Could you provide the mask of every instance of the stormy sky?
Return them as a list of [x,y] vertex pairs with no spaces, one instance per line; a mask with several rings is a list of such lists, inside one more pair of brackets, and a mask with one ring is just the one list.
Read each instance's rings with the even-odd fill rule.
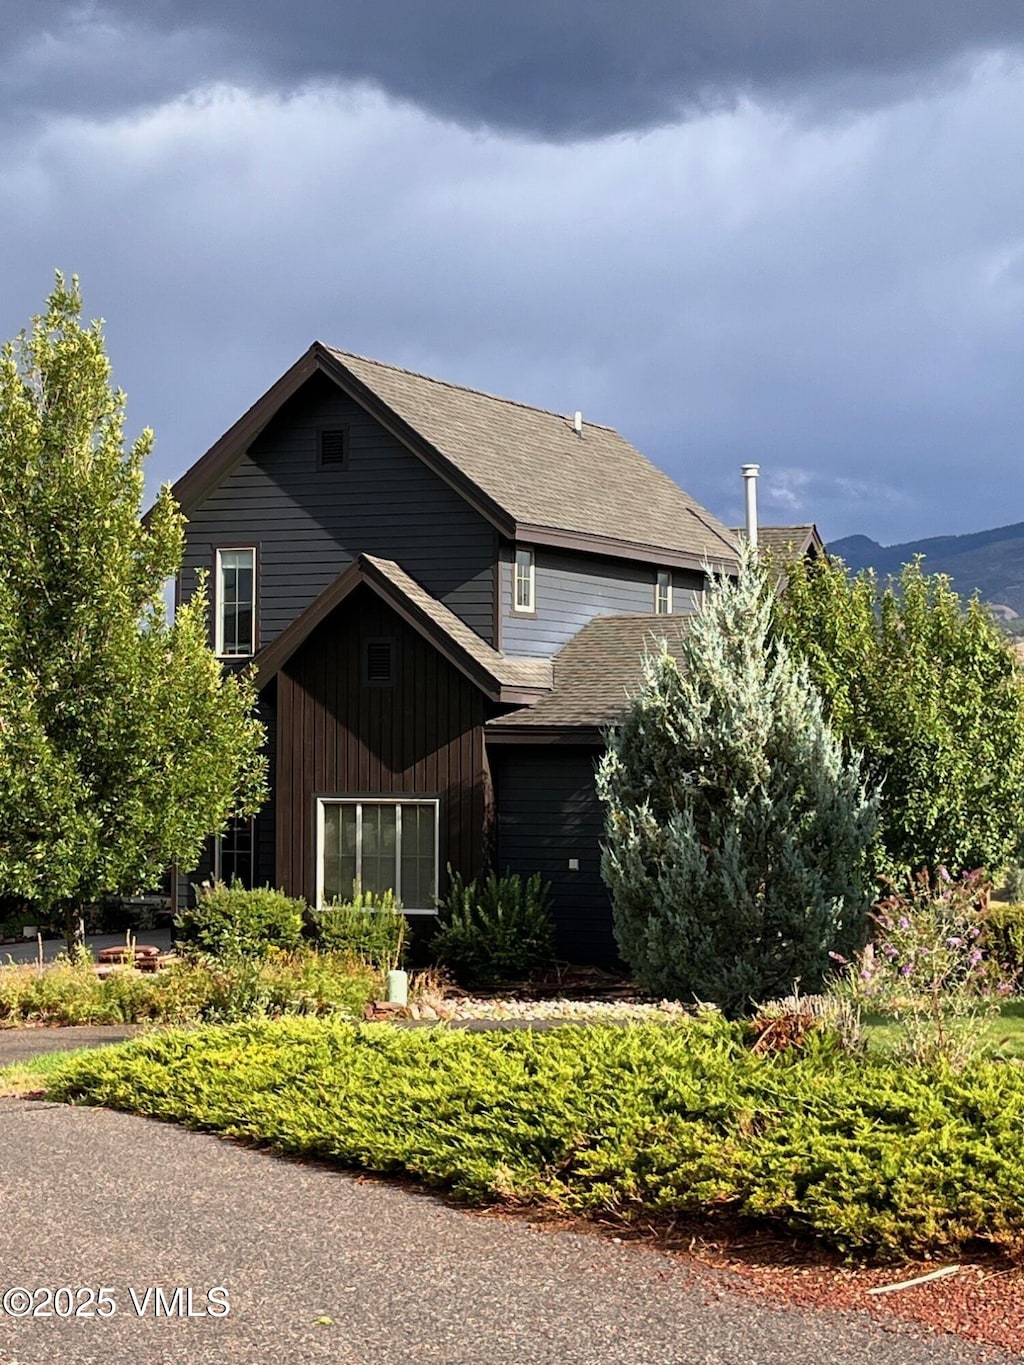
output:
[[860,531],[887,542],[1024,520],[1021,438],[1024,413],[1024,7],[1016,0],[552,0],[289,0],[8,1],[0,5],[0,336],[12,336],[42,304],[56,267],[81,276],[88,313],[103,316],[118,381],[128,392],[130,424],[157,430],[151,482],[178,476],[314,339],[616,426],[722,518],[741,519],[740,463],[761,462],[764,519],[818,522],[827,538]]

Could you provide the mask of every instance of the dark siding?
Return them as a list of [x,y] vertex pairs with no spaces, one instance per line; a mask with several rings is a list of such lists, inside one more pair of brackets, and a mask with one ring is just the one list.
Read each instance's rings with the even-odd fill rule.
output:
[[[570,746],[519,747],[502,745],[491,748],[497,808],[497,871],[511,870],[527,877],[538,870],[551,882],[559,956],[575,964],[617,965],[609,897],[600,874],[600,845],[603,835],[603,811],[596,793],[594,773],[599,751],[594,748]],[[569,859],[579,859],[579,871],[569,871]]]
[[[482,737],[485,701],[481,693],[366,588],[360,588],[308,638],[278,676],[277,879],[287,892],[315,900],[316,795],[419,795],[440,797],[440,863],[441,876],[447,863],[471,878],[485,864],[489,783]],[[396,678],[394,687],[365,687],[362,682],[361,641],[384,636],[394,637]]]
[[[535,617],[516,614],[512,610],[513,573],[511,547],[505,546],[502,551],[500,568],[501,628],[502,648],[509,654],[529,656],[551,656],[596,615],[643,614],[654,613],[657,566],[538,548],[535,555]],[[673,614],[691,614],[699,609],[699,596],[705,579],[701,572],[673,569]]]
[[[492,527],[444,482],[324,376],[316,376],[288,403],[253,443],[247,455],[190,516],[183,579],[184,595],[194,592],[196,570],[211,569],[216,545],[257,545],[259,566],[259,644],[266,645],[362,551],[394,560],[490,643],[493,639],[495,535]],[[320,469],[317,458],[317,428],[343,424],[350,432],[346,467]]]

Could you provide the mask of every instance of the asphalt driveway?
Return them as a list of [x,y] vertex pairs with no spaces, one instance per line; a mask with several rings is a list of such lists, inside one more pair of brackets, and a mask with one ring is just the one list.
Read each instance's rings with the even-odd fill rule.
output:
[[[84,1309],[100,1307],[86,1292],[104,1287],[106,1316],[16,1318],[25,1298],[10,1294],[0,1312],[0,1365],[302,1365],[330,1361],[337,1365],[519,1365],[899,1365],[963,1365],[1000,1358],[952,1340],[885,1328],[857,1315],[812,1313],[763,1305],[732,1293],[728,1276],[651,1251],[589,1235],[535,1229],[522,1220],[475,1216],[398,1185],[364,1181],[330,1169],[249,1151],[214,1137],[106,1111],[0,1099],[0,1290],[70,1287]],[[206,1313],[227,1299],[227,1316]],[[67,1311],[66,1295],[51,1306]]]

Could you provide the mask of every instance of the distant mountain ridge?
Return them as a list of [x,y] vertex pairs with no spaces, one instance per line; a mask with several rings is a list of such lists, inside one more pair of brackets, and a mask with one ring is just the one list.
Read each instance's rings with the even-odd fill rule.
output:
[[829,553],[843,559],[851,570],[872,568],[882,576],[895,574],[916,555],[923,555],[925,571],[948,573],[961,596],[968,597],[976,592],[995,607],[1010,608],[997,614],[1006,617],[1013,615],[1024,617],[1024,522],[989,530],[956,536],[937,536],[885,547],[864,535],[853,535],[827,544]]

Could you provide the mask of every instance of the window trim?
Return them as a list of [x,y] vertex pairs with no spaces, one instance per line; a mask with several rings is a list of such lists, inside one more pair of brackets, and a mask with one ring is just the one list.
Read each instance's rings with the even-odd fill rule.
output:
[[[255,817],[251,816],[247,820],[250,831],[250,872],[248,890],[256,886],[256,840]],[[215,881],[222,882],[223,850],[223,832],[214,837],[213,864],[213,875]]]
[[[536,615],[536,557],[533,547],[517,545],[514,549],[512,561],[512,611],[523,616]],[[525,580],[529,588],[529,604],[519,605],[519,587],[520,579],[518,559],[520,554],[529,555],[529,569]]]
[[[656,615],[670,615],[673,611],[673,578],[671,570],[667,569],[656,570],[654,594],[654,607]],[[666,604],[663,611],[661,606],[663,585],[662,579],[667,580],[664,585],[664,600]]]
[[[316,799],[316,909],[323,909],[324,895],[325,815],[327,806],[349,805],[358,807],[356,857],[359,868],[361,856],[362,815],[360,810],[364,805],[396,807],[396,834],[395,847],[396,897],[400,902],[401,854],[401,807],[411,805],[432,807],[434,811],[434,875],[435,895],[440,893],[440,798],[436,796],[408,795],[396,793],[384,795],[320,795]],[[402,904],[402,913],[411,916],[438,916],[438,906],[427,908],[408,907]]]
[[[219,660],[234,661],[250,658],[258,651],[258,604],[259,592],[258,581],[259,561],[258,546],[253,544],[227,544],[215,546],[214,552],[214,651]],[[226,554],[248,552],[252,557],[253,590],[252,621],[249,652],[225,654],[224,649],[223,587],[222,580],[222,556]]]

